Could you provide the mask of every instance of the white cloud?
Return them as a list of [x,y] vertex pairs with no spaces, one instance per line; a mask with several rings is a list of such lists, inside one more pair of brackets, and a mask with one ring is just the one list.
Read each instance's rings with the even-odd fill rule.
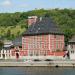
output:
[[12,2],[12,0],[2,0],[4,1],[0,2],[0,6],[5,7],[14,7],[15,6],[17,8],[27,8],[31,5],[29,5],[25,3],[19,4]]
[[7,7],[12,6],[12,2],[10,0],[6,0],[2,2],[1,5],[5,7]]

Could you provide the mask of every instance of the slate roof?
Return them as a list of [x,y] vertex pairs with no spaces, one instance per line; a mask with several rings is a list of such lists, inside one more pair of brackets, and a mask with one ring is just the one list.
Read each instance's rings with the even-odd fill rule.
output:
[[63,33],[60,29],[49,17],[46,17],[44,18],[40,21],[37,22],[29,27],[27,31],[23,33],[25,34],[22,35],[33,35],[46,34],[63,34]]
[[75,34],[69,41],[69,43],[75,43]]
[[22,36],[17,37],[16,39],[12,40],[13,45],[16,46],[22,46]]

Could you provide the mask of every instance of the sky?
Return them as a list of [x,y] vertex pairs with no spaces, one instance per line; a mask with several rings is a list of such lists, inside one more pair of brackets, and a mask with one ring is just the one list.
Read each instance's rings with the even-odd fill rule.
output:
[[11,12],[21,12],[28,11],[36,9],[42,9],[40,8],[48,9],[61,8],[59,9],[68,8],[75,9],[75,0],[0,0],[0,13],[4,12],[2,13]]

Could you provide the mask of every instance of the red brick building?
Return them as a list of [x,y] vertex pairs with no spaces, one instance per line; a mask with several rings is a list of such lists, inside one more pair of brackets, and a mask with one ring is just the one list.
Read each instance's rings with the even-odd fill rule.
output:
[[54,55],[63,56],[64,54],[63,50],[64,48],[64,34],[63,33],[58,27],[51,19],[47,17],[41,18],[38,20],[39,19],[35,16],[33,17],[29,17],[28,21],[29,27],[27,31],[23,34],[22,41],[22,49],[26,52],[26,56],[47,56]]

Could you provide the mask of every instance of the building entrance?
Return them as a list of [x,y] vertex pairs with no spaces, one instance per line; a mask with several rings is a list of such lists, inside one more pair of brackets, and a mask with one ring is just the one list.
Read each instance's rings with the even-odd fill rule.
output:
[[3,58],[4,60],[5,58],[5,54],[2,54]]
[[19,53],[16,53],[16,57],[18,60],[19,56]]

